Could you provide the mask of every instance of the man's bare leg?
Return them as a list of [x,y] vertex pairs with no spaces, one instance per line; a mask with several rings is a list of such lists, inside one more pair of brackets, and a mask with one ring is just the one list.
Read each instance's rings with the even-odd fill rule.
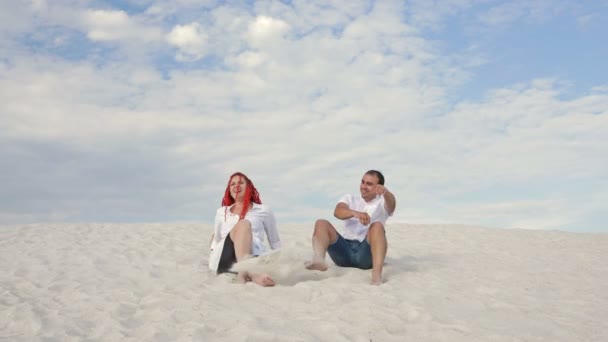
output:
[[372,270],[371,285],[380,285],[383,281],[382,276],[382,272],[387,250],[387,242],[384,227],[381,223],[375,222],[370,227],[367,236],[367,240],[371,246],[372,262]]
[[326,252],[330,244],[334,243],[337,239],[337,231],[328,220],[320,219],[316,221],[312,238],[313,256],[311,261],[305,263],[306,268],[310,270],[315,270],[326,271],[328,268],[325,260]]
[[[247,259],[251,256],[252,244],[252,237],[251,224],[248,220],[242,219],[233,228],[230,233],[231,240],[233,240],[237,262]],[[237,275],[237,281],[244,283],[250,280],[255,283],[262,286],[271,286],[276,285],[269,275],[265,274],[255,274],[244,272],[239,272]]]

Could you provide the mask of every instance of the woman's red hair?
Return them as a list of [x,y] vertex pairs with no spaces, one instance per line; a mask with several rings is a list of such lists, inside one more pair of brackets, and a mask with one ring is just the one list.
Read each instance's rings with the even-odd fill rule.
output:
[[247,176],[240,172],[236,172],[229,177],[228,183],[221,204],[222,206],[226,207],[226,212],[228,206],[234,204],[235,200],[230,193],[230,183],[233,177],[238,176],[244,178],[246,182],[245,191],[243,202],[243,207],[241,212],[239,216],[240,219],[243,219],[249,209],[251,202],[258,204],[262,203],[258,192],[253,183]]

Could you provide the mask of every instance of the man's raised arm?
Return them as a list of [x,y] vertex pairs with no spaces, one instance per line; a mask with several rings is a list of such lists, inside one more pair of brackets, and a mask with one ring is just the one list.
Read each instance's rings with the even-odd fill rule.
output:
[[383,185],[377,185],[375,190],[376,194],[381,195],[384,197],[385,203],[385,208],[387,212],[391,215],[394,213],[396,206],[396,200],[394,194],[393,194]]
[[394,212],[396,207],[396,199],[393,193],[392,193],[387,189],[385,189],[385,191],[383,195],[384,196],[385,204],[385,208],[391,216]]

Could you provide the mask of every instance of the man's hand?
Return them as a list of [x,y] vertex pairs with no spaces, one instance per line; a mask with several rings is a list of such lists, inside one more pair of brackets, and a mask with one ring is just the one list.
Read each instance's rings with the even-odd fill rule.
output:
[[377,195],[381,195],[384,196],[385,202],[385,208],[389,214],[390,215],[392,215],[395,209],[396,205],[396,200],[394,195],[383,185],[377,184],[374,190],[374,191]]
[[364,212],[352,211],[353,215],[353,217],[357,218],[360,222],[361,224],[365,225],[369,224],[370,220],[370,218],[368,214]]
[[384,185],[382,185],[378,184],[377,186],[376,184],[375,190],[374,190],[377,195],[383,195],[387,192],[389,192]]

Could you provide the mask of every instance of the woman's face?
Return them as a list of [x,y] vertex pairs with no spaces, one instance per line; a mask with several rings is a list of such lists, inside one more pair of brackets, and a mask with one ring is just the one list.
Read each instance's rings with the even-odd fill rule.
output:
[[246,179],[242,176],[238,175],[236,175],[231,178],[229,185],[230,193],[232,197],[236,201],[242,201],[245,193],[245,190],[247,183]]

